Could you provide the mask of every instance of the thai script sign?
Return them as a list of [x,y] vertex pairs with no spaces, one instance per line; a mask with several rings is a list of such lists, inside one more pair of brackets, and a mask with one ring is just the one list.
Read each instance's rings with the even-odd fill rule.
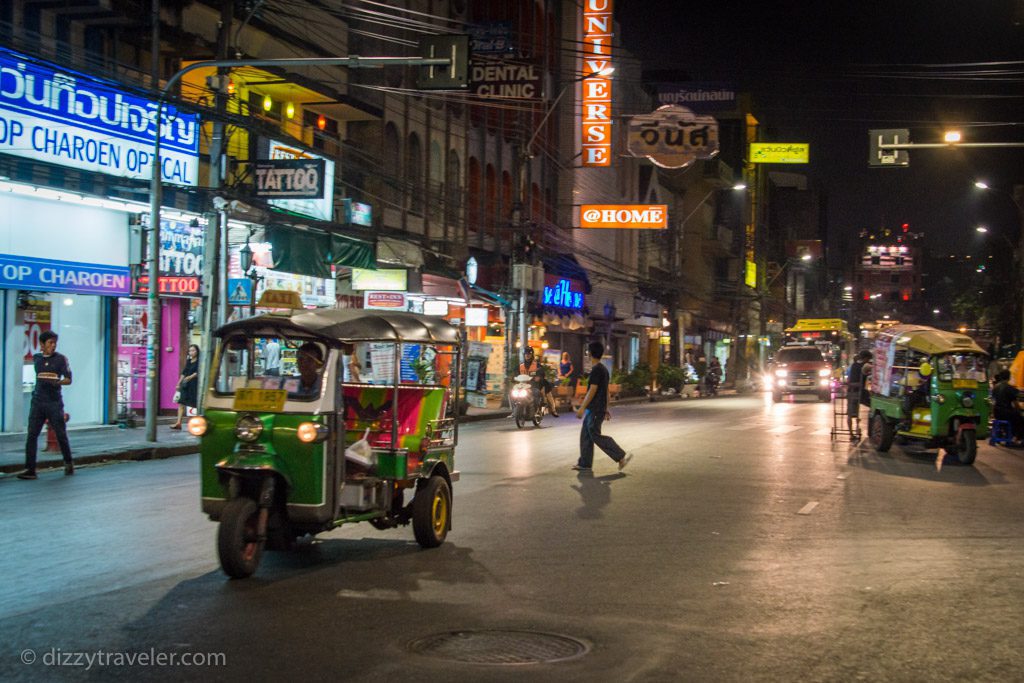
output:
[[667,205],[580,205],[580,228],[617,228],[640,229],[667,229]]
[[269,198],[318,199],[323,198],[324,188],[325,159],[273,159],[256,161],[254,165],[255,187],[255,196]]
[[289,198],[279,198],[269,199],[267,203],[291,212],[317,219],[328,221],[333,220],[333,201],[335,166],[333,161],[305,150],[294,145],[269,139],[265,158],[272,160],[318,160],[324,162],[324,169],[322,175],[323,191],[318,198],[305,199]]
[[610,78],[596,75],[612,67],[611,61],[613,13],[612,0],[583,0],[582,50],[583,54],[583,73],[588,75],[582,82],[582,116],[581,133],[582,167],[605,167],[611,165],[612,123],[612,82]]
[[[187,222],[167,219],[161,219],[160,239],[159,286],[160,294],[196,297],[201,296],[201,280],[203,272],[204,230],[199,224],[194,226]],[[149,276],[141,273],[133,279],[133,294],[148,294]],[[147,230],[144,235],[150,234]]]
[[648,115],[633,116],[628,122],[628,150],[634,157],[646,157],[658,166],[666,168],[681,168],[690,164],[696,159],[708,159],[717,155],[719,148],[717,120],[710,116],[697,116],[688,108],[676,105],[664,105]]
[[[32,60],[8,50],[0,49],[0,152],[85,170],[138,179],[149,179],[152,175],[152,152],[156,131],[156,103],[118,90],[116,86],[58,66]],[[183,113],[165,104],[160,122],[161,176],[164,182],[193,186],[198,184],[198,158],[199,130],[198,115]]]
[[498,54],[509,53],[513,51],[513,44],[511,40],[511,24],[507,22],[483,22],[466,25],[465,31],[470,37],[470,49],[472,54]]
[[688,108],[695,112],[703,113],[726,112],[735,111],[737,107],[737,96],[735,86],[727,83],[709,82],[692,82],[690,83],[655,83],[657,102],[662,105],[680,105]]
[[750,145],[750,162],[755,163],[795,163],[804,164],[809,163],[809,143],[775,143],[753,142]]
[[0,288],[63,292],[115,296],[129,294],[130,284],[129,270],[127,267],[64,261],[0,254]]
[[545,276],[545,285],[543,291],[543,305],[579,310],[584,307],[585,295],[579,282],[565,278],[558,278],[550,276]]

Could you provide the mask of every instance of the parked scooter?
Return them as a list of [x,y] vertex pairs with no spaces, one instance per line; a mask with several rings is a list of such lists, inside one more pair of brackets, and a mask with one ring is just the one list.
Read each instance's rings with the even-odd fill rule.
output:
[[510,403],[517,428],[521,428],[531,420],[535,427],[539,427],[546,411],[546,407],[541,399],[539,388],[531,380],[531,375],[522,374],[515,377],[515,382],[510,393]]

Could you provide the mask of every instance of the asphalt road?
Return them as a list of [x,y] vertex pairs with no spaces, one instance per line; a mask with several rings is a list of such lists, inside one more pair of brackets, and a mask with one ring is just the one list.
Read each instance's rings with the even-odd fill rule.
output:
[[[938,471],[933,454],[874,453],[869,446],[830,441],[831,405],[779,403],[748,396],[619,407],[605,429],[636,457],[623,474],[598,451],[592,476],[573,473],[580,424],[569,415],[520,432],[507,420],[465,426],[456,460],[463,479],[455,485],[454,528],[441,549],[421,550],[408,527],[381,532],[364,523],[336,530],[292,553],[267,553],[254,579],[227,581],[215,561],[215,526],[199,513],[197,456],[81,468],[72,479],[53,472],[34,482],[0,481],[0,517],[6,526],[0,567],[0,680],[131,679],[267,680],[303,677],[349,681],[673,681],[1020,680],[1024,675],[1024,452],[983,445],[974,468],[947,464]],[[145,657],[223,660],[210,666],[146,665]],[[535,664],[474,664],[456,660],[471,655],[491,660],[566,659]]]

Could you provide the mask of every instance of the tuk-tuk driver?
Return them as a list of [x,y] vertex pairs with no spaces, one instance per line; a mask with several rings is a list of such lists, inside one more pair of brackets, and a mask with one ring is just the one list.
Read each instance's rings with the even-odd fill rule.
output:
[[320,384],[320,372],[323,366],[323,353],[319,346],[312,342],[308,342],[299,347],[296,358],[296,364],[300,375],[298,387],[290,392],[299,396],[314,396],[319,392]]

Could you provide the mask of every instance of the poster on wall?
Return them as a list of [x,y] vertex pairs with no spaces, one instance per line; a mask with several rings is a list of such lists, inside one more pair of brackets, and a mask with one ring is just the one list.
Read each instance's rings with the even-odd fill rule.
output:
[[39,337],[42,333],[51,330],[51,302],[37,299],[29,299],[23,313],[25,336],[24,362],[32,362],[34,354],[42,352]]

